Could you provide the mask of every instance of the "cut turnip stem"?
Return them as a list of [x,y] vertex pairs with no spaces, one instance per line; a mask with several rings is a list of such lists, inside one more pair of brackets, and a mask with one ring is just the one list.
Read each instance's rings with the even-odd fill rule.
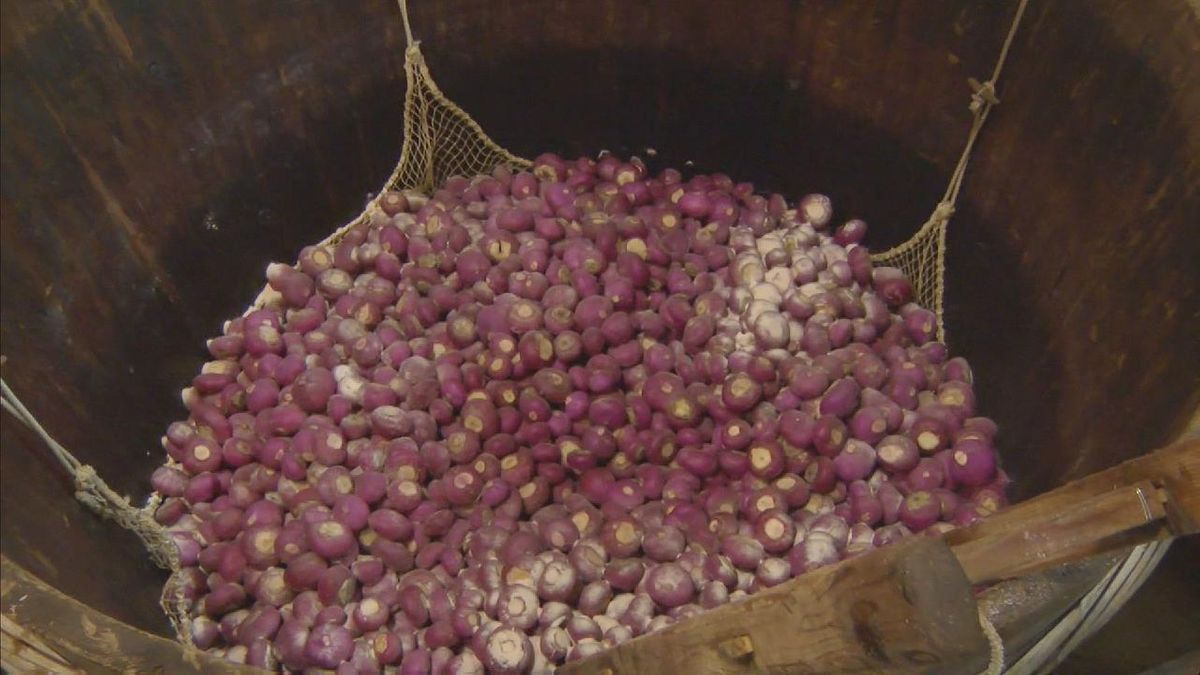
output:
[[540,605],[537,593],[528,587],[514,584],[506,587],[501,593],[498,605],[497,618],[506,624],[524,630],[528,630],[536,625]]
[[557,518],[540,525],[540,533],[545,542],[555,549],[566,552],[570,550],[578,540],[580,535],[579,531],[572,518]]
[[782,449],[779,444],[772,441],[764,441],[753,444],[748,450],[749,460],[749,469],[751,473],[765,480],[770,480],[780,475],[786,467],[786,458]]
[[880,407],[865,407],[857,410],[852,416],[848,427],[853,437],[869,444],[877,444],[886,434],[889,426],[886,412]]
[[931,417],[919,417],[909,429],[908,434],[916,443],[923,454],[933,454],[945,448],[950,441],[951,434],[942,420]]
[[976,403],[974,393],[969,382],[951,380],[941,384],[937,392],[937,398],[940,403],[952,409],[962,419],[973,417],[975,413]]
[[796,533],[796,527],[791,517],[781,510],[773,510],[765,513],[759,518],[754,527],[755,537],[766,552],[774,554],[784,553],[792,546]]
[[996,455],[989,442],[969,438],[959,440],[952,449],[952,461],[950,465],[950,473],[954,480],[960,484],[970,486],[982,486],[991,482],[996,472]]
[[790,473],[781,476],[773,482],[773,486],[782,494],[789,509],[796,509],[801,508],[808,502],[810,494],[808,485],[802,477]]
[[378,629],[386,623],[389,617],[390,613],[385,606],[375,599],[371,598],[366,598],[359,602],[351,616],[355,627],[365,633]]
[[804,473],[804,479],[808,484],[813,492],[824,494],[830,492],[836,484],[837,478],[832,460],[827,457],[817,457],[809,464]]
[[726,378],[722,387],[722,401],[727,409],[733,412],[744,412],[749,410],[757,404],[762,394],[762,386],[745,373],[735,373]]
[[833,213],[832,203],[827,196],[819,194],[809,194],[801,199],[797,208],[798,215],[818,230],[823,229],[829,224]]
[[937,497],[930,492],[922,490],[909,494],[904,500],[900,508],[900,519],[909,529],[915,532],[923,530],[937,522],[941,514],[941,506]]
[[601,529],[600,536],[605,548],[612,555],[618,557],[631,557],[640,549],[644,533],[640,524],[628,517],[620,517],[608,521]]
[[920,457],[916,444],[906,436],[893,435],[883,438],[876,446],[876,458],[880,466],[892,473],[901,473],[909,471],[916,465]]
[[755,522],[764,514],[773,510],[782,510],[786,508],[786,501],[781,493],[773,487],[765,486],[754,490],[744,495],[744,502],[741,510],[750,522]]
[[500,675],[520,675],[528,672],[533,662],[533,648],[527,636],[514,628],[503,626],[493,631],[487,638],[483,662],[488,672]]
[[833,415],[822,415],[814,424],[812,432],[812,444],[819,453],[827,457],[832,457],[839,453],[845,444],[848,434],[844,423],[837,417]]

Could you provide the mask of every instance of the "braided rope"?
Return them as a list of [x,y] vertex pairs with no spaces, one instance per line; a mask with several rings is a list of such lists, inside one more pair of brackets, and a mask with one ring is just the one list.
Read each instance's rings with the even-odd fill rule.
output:
[[912,282],[915,300],[935,313],[937,321],[937,338],[945,343],[944,308],[946,237],[949,222],[955,210],[972,152],[992,108],[999,103],[996,93],[996,84],[1002,72],[1029,0],[1020,0],[990,78],[981,83],[973,78],[968,79],[972,92],[968,106],[973,118],[964,147],[941,199],[926,222],[908,240],[888,250],[872,255],[872,259],[876,264],[898,267],[906,273]]
[[[143,507],[134,506],[129,498],[116,492],[98,474],[95,468],[78,460],[73,454],[52,437],[6,382],[0,377],[0,406],[36,435],[71,477],[74,485],[74,497],[87,508],[102,518],[109,519],[137,536],[156,565],[171,572],[174,580],[181,567],[179,552],[170,534],[153,517],[162,497],[155,492]],[[165,590],[160,601],[180,641],[186,642],[190,624],[181,593]]]
[[1038,675],[1050,673],[1078,646],[1102,627],[1125,603],[1148,578],[1169,548],[1171,539],[1136,546],[1121,563],[1113,566],[1095,587],[1086,594],[1007,671],[1008,675]]
[[981,628],[989,644],[989,665],[978,675],[1002,675],[1005,671],[1005,650],[1002,638],[997,630],[988,617],[983,607],[979,607],[978,614]]

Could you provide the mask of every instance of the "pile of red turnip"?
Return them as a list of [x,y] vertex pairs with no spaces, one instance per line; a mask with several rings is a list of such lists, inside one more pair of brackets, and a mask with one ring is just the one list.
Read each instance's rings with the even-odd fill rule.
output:
[[938,534],[986,515],[1004,504],[1004,474],[997,469],[993,422],[977,415],[970,366],[937,341],[935,314],[912,303],[912,287],[899,269],[872,266],[860,219],[835,225],[829,198],[813,194],[792,205],[717,173],[689,178],[669,169],[652,177],[638,159],[565,160],[547,153],[527,173],[498,168],[490,176],[452,177],[431,196],[388,191],[335,243],[304,248],[296,265],[271,264],[264,304],[236,319],[207,345],[212,358],[184,394],[190,417],[171,425],[163,441],[171,462],[155,471],[152,484],[164,498],[156,516],[178,542],[193,643],[235,662],[289,670],[466,674],[540,672],[918,532]]

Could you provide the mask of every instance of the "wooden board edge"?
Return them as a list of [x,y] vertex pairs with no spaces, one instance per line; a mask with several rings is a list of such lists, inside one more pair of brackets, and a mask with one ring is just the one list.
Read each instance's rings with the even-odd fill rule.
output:
[[8,558],[0,555],[0,613],[24,632],[35,637],[74,667],[89,673],[153,672],[172,673],[263,673],[258,669],[235,665],[215,656],[166,638],[149,633],[108,616],[60,592]]
[[[564,675],[649,675],[679,667],[679,649],[690,652],[682,657],[692,667],[698,656],[707,656],[705,672],[738,675],[754,673],[827,673],[848,672],[944,674],[982,671],[988,663],[989,646],[979,622],[979,610],[969,582],[956,557],[940,537],[913,537],[897,544],[809,572],[735,604],[726,604],[652,634],[640,637],[559,669]],[[742,610],[759,611],[774,601],[815,613],[820,609],[835,625],[852,626],[859,648],[826,655],[839,658],[838,662],[823,661],[816,670],[799,662],[779,663],[777,645],[751,634],[738,616]],[[858,611],[875,596],[850,599],[879,587],[870,584],[885,577],[901,594],[909,635],[923,635],[929,650],[887,656],[883,653],[895,651],[873,641],[872,619]],[[777,652],[763,663],[762,658],[766,652]]]

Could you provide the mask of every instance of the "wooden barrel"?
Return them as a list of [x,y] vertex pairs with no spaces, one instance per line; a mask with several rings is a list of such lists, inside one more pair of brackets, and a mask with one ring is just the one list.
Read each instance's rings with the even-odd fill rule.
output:
[[[254,0],[219,3],[13,0],[0,5],[2,79],[3,375],[50,431],[126,495],[144,497],[165,423],[183,412],[177,394],[203,361],[202,342],[254,298],[267,261],[287,259],[355,214],[390,170],[400,148],[404,33],[393,3]],[[946,322],[951,346],[974,364],[981,407],[1000,422],[1003,457],[1019,499],[1162,445],[1181,434],[1200,402],[1200,16],[1190,0],[1032,2],[1000,85],[1000,101],[978,145],[949,235]],[[988,77],[1016,2],[797,2],[793,0],[497,2],[431,0],[412,4],[413,25],[440,86],[502,144],[520,154],[617,152],[654,155],[665,164],[717,170],[789,195],[826,191],[842,212],[871,223],[870,245],[881,249],[902,241],[930,214],[960,153],[969,121],[967,77]],[[169,629],[157,602],[164,575],[150,564],[134,536],[92,516],[72,499],[70,482],[36,439],[5,415],[0,469],[3,555],[65,595],[125,625],[166,636]],[[1199,552],[1178,546],[1148,594],[1199,622],[1200,593],[1182,566]],[[1129,671],[1184,650],[1157,625],[1132,618],[1122,641]],[[1095,643],[1062,672],[1083,672],[1099,658],[1117,658],[1111,646]],[[1135,602],[1129,612],[1162,610]]]

